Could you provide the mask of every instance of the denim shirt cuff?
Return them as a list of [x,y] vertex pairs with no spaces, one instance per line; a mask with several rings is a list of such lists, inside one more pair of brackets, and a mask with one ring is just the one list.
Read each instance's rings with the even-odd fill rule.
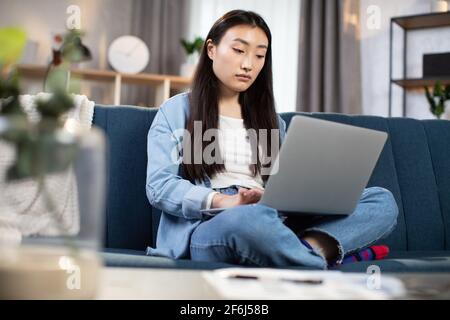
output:
[[201,186],[196,185],[192,187],[185,195],[183,199],[182,208],[182,213],[185,218],[190,219],[201,219],[202,215],[200,211],[203,207],[208,195],[214,190]]

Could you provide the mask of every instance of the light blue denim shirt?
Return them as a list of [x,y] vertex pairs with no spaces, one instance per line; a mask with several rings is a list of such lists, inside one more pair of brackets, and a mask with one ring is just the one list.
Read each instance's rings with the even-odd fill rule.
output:
[[[186,120],[189,114],[189,106],[188,93],[181,93],[167,100],[159,109],[148,132],[147,145],[147,154],[148,158],[146,184],[146,193],[150,203],[154,207],[162,211],[160,222],[157,235],[156,248],[147,247],[147,255],[161,256],[173,258],[189,258],[190,254],[189,245],[191,236],[196,227],[206,219],[199,210],[205,205],[207,195],[213,191],[208,175],[203,181],[198,181],[194,184],[180,176],[180,167],[182,152],[182,143]],[[280,138],[280,144],[284,141],[286,129],[286,123],[279,116]]]

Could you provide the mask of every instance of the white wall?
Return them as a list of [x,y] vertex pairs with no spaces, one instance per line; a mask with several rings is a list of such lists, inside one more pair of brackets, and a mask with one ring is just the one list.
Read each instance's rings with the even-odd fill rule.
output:
[[[66,8],[71,4],[78,4],[81,9],[81,27],[88,31],[84,40],[94,53],[94,60],[82,66],[97,68],[106,68],[106,62],[101,53],[105,51],[109,43],[116,37],[130,32],[131,2],[118,0],[38,0],[0,0],[0,26],[20,25],[25,28],[29,38],[40,43],[35,63],[46,64],[50,51],[50,31],[64,30],[67,15]],[[214,21],[225,12],[237,8],[256,11],[264,17],[273,34],[273,55],[274,89],[278,111],[295,111],[297,84],[298,29],[300,0],[191,0],[191,24],[187,31],[188,38],[197,35],[205,37]],[[389,23],[391,17],[396,16],[430,12],[430,0],[361,0],[361,49],[363,110],[365,114],[388,116],[389,65]],[[445,28],[438,31],[430,30],[412,31],[408,39],[408,77],[422,77],[422,53],[433,52],[450,51],[450,28]],[[407,93],[407,115],[416,118],[432,118],[422,91]],[[381,10],[381,22],[380,29],[369,30],[366,25],[367,9],[369,5],[378,5]],[[394,76],[400,77],[402,72],[401,53],[401,41],[395,47]],[[402,91],[394,86],[394,115],[400,115]],[[395,38],[400,40],[402,36],[396,27]],[[103,90],[108,93],[109,88]]]
[[[5,26],[18,25],[23,27],[27,33],[29,39],[39,43],[35,61],[30,62],[43,65],[47,64],[51,50],[51,31],[64,31],[67,17],[66,10],[68,6],[74,4],[80,6],[81,12],[81,28],[87,31],[84,41],[93,53],[93,61],[83,63],[82,67],[97,68],[103,69],[107,68],[106,55],[107,48],[111,41],[118,36],[129,33],[131,29],[131,23],[132,5],[131,1],[108,0],[0,0],[0,27]],[[191,0],[190,14],[191,20],[186,36],[192,38],[197,35],[205,37],[215,20],[228,11],[234,9],[252,10],[262,15],[271,30],[273,37],[273,59],[274,93],[278,111],[295,111],[297,86],[298,32],[300,4],[300,0]],[[105,87],[95,95],[99,97],[112,90]],[[30,88],[29,92],[36,92]],[[90,89],[86,87],[84,91]]]
[[[70,5],[79,5],[81,12],[81,29],[86,32],[83,41],[91,50],[93,57],[91,61],[82,63],[79,67],[98,69],[108,69],[106,54],[109,44],[118,36],[130,33],[131,23],[132,3],[128,1],[112,0],[41,0],[37,1],[29,0],[0,0],[0,27],[7,26],[20,26],[26,31],[28,39],[38,44],[34,60],[26,60],[21,62],[43,65],[47,64],[51,55],[51,32],[66,32],[66,19],[70,16],[65,12]],[[80,92],[86,95],[92,100],[100,103],[113,104],[113,89],[112,84],[106,83],[82,81]],[[28,81],[23,78],[21,84],[22,92],[35,93],[42,91],[42,81]]]
[[87,31],[83,40],[91,50],[93,54],[93,60],[83,65],[95,68],[106,68],[105,51],[107,47],[113,39],[120,35],[126,34],[130,32],[131,24],[131,2],[127,1],[113,0],[41,0],[37,1],[29,0],[0,0],[0,27],[7,26],[20,26],[25,29],[29,39],[39,43],[35,64],[46,64],[50,56],[51,48],[51,32],[64,32],[66,29],[66,20],[69,15],[65,12],[70,5],[78,5],[81,10],[81,29]]
[[[416,14],[431,13],[430,0],[361,0],[360,12],[361,16],[361,49],[363,109],[365,114],[388,116],[389,88],[389,29],[391,17]],[[410,31],[408,33],[407,78],[422,78],[422,55],[425,53],[450,51],[450,28]],[[420,119],[435,118],[428,110],[428,104],[425,98],[423,90],[407,91],[406,116]],[[402,78],[402,32],[397,26],[394,33],[394,38],[396,42],[394,46],[394,78]],[[368,29],[367,24],[367,8],[371,5],[377,5],[381,10],[381,22],[380,29]],[[402,90],[393,84],[393,116],[400,116],[402,105]]]
[[274,91],[277,112],[295,111],[297,88],[298,42],[300,0],[191,0],[191,20],[186,36],[193,39],[196,36],[206,37],[208,32],[216,20],[221,16],[230,10],[237,9],[249,10],[254,11],[262,16],[270,28],[272,35],[272,48]]

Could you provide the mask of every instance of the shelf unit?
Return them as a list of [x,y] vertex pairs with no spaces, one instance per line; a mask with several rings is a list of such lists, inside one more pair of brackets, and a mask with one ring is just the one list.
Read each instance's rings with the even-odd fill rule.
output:
[[[132,74],[120,73],[108,70],[80,69],[71,69],[70,71],[72,75],[82,79],[94,81],[107,82],[114,84],[114,105],[121,105],[121,88],[122,84],[132,84],[152,86],[156,88],[156,92],[154,104],[155,108],[159,106],[170,97],[172,90],[182,91],[188,89],[191,83],[191,79],[183,77],[171,75],[149,74],[148,73]],[[16,67],[21,77],[39,79],[43,80],[46,72],[46,66],[36,65],[27,65],[23,64]]]
[[[440,13],[425,14],[396,17],[391,18],[390,27],[390,44],[389,73],[390,77],[389,90],[389,117],[392,117],[392,85],[398,85],[403,89],[402,106],[402,116],[405,116],[406,112],[406,91],[409,90],[422,88],[426,86],[433,86],[438,80],[445,84],[450,84],[450,77],[422,78],[406,78],[407,54],[407,32],[413,30],[436,28],[450,27],[450,12],[444,12]],[[403,75],[401,79],[393,79],[393,30],[396,23],[403,31],[403,50],[402,54],[403,58]]]
[[392,84],[393,83],[405,89],[415,89],[434,86],[435,82],[440,80],[443,85],[445,85],[450,84],[450,77],[437,77],[433,78],[416,78],[392,80]]

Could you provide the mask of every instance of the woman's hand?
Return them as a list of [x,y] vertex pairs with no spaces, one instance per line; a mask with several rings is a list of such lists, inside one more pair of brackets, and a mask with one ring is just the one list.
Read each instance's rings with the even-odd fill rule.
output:
[[261,198],[264,192],[264,190],[256,188],[249,189],[243,188],[239,188],[239,192],[234,195],[218,194],[214,195],[211,206],[213,208],[226,208],[245,204],[249,204],[258,202]]

